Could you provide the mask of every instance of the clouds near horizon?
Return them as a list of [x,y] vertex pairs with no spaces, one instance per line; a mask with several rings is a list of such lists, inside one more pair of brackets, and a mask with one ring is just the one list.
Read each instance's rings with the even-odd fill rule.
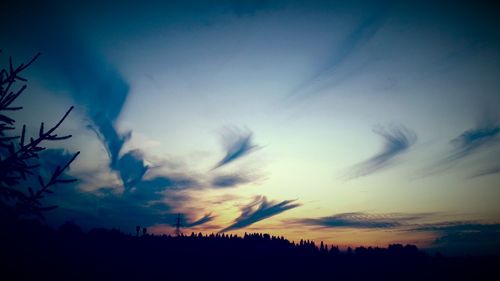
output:
[[292,223],[295,223],[310,226],[315,226],[325,228],[359,228],[363,229],[380,228],[382,229],[387,228],[395,228],[407,225],[411,222],[422,219],[429,216],[429,214],[400,214],[396,213],[384,214],[372,214],[361,212],[352,212],[350,213],[343,213],[325,217],[315,218],[308,218],[291,220]]

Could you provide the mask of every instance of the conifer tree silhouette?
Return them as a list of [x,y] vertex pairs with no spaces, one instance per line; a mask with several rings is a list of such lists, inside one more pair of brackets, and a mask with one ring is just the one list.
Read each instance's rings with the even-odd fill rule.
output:
[[[26,81],[28,80],[19,75],[26,69],[40,56],[40,52],[27,63],[15,66],[10,56],[8,66],[0,69],[0,215],[6,218],[18,218],[28,216],[34,216],[43,220],[42,212],[54,209],[58,206],[43,206],[41,202],[45,195],[53,193],[52,187],[57,184],[72,183],[77,179],[62,179],[63,173],[76,158],[80,152],[75,153],[69,161],[56,167],[49,179],[44,179],[41,175],[37,175],[36,169],[40,167],[39,160],[39,153],[46,149],[42,145],[47,142],[66,140],[72,135],[59,136],[55,132],[73,109],[73,105],[51,129],[46,130],[42,121],[40,125],[37,136],[31,137],[26,136],[26,125],[22,126],[20,135],[10,133],[16,131],[15,120],[7,113],[20,110],[24,107],[14,105],[15,101],[27,88]],[[29,177],[36,177],[39,187],[35,191],[31,186]]]

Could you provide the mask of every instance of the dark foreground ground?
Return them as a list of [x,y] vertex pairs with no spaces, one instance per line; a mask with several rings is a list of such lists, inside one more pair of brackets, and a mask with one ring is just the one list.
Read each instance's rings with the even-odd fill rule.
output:
[[196,234],[178,237],[142,235],[138,237],[125,234],[117,230],[94,229],[85,234],[77,225],[67,223],[56,231],[39,223],[28,222],[4,223],[0,233],[0,280],[500,280],[500,257],[444,257],[440,255],[431,256],[419,250],[415,246],[392,245],[387,248],[358,248],[348,252],[341,252],[336,248],[319,247],[309,242],[294,244],[285,239],[261,234],[253,234],[242,237],[216,235],[202,236]]

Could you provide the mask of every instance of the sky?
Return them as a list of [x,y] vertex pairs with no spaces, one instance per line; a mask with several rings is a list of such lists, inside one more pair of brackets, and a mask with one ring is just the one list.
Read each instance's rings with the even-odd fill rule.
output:
[[386,246],[391,243],[415,244],[420,247],[452,254],[500,253],[500,79],[500,9],[481,1],[238,1],[47,1],[8,1],[0,16],[0,62],[5,66],[10,55],[18,65],[41,51],[41,57],[25,73],[29,87],[17,101],[24,109],[14,113],[18,124],[27,124],[29,133],[36,134],[40,121],[54,125],[70,106],[76,107],[59,131],[74,136],[67,141],[47,144],[48,149],[42,152],[40,174],[47,175],[61,162],[82,151],[66,174],[79,180],[74,184],[57,186],[45,203],[60,206],[46,215],[49,223],[57,225],[70,219],[85,227],[114,227],[133,233],[137,224],[148,228],[149,232],[173,234],[177,214],[181,214],[182,232],[227,233],[264,232],[294,240],[309,239],[342,246]]

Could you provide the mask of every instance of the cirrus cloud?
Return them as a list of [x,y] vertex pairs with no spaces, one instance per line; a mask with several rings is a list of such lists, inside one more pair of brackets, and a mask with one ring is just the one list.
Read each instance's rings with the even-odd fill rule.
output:
[[241,215],[235,220],[233,224],[220,231],[225,232],[229,231],[243,228],[251,225],[255,223],[286,211],[300,206],[301,204],[297,203],[293,203],[297,200],[285,200],[278,203],[270,201],[269,202],[265,196],[257,196],[254,201],[247,205],[241,208]]
[[382,150],[372,157],[360,163],[354,167],[353,178],[369,175],[390,165],[397,156],[409,150],[410,147],[416,142],[417,138],[416,133],[402,125],[392,125],[386,128],[382,127],[375,127],[374,132],[383,138],[384,144]]

